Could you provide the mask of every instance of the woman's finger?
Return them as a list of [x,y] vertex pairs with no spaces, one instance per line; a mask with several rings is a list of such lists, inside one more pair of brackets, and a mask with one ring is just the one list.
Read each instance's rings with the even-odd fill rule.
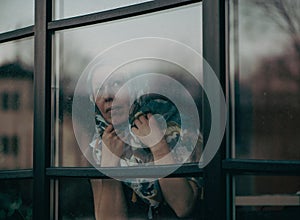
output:
[[109,123],[108,127],[103,131],[108,134],[112,132],[114,129],[112,125],[110,124]]
[[147,123],[147,120],[145,116],[143,115],[142,114],[139,118],[138,117],[139,121],[143,124]]
[[138,130],[136,127],[132,127],[131,129],[134,134],[137,134]]
[[152,114],[150,113],[147,114],[147,119],[149,120],[152,116]]
[[139,119],[135,119],[134,122],[135,126],[138,128],[142,125],[141,121]]

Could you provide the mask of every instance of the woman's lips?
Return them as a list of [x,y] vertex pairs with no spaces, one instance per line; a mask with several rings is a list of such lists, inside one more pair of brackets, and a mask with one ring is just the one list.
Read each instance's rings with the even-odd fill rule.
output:
[[110,107],[106,109],[105,112],[107,113],[111,112],[111,107]]
[[106,109],[106,113],[111,113],[113,111],[117,111],[121,109],[123,107],[119,106],[112,106],[114,107],[109,107]]

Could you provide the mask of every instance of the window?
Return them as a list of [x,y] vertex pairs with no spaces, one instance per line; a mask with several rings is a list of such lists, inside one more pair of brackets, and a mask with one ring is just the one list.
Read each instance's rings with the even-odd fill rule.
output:
[[293,77],[299,65],[294,63],[298,53],[299,35],[299,29],[292,30],[298,18],[294,15],[294,11],[299,11],[299,5],[294,1],[253,1],[238,0],[229,2],[229,36],[228,40],[229,48],[229,61],[228,65],[232,113],[231,140],[231,149],[230,156],[233,161],[253,164],[257,162],[262,171],[272,167],[272,175],[268,176],[258,175],[258,169],[250,175],[233,175],[233,199],[235,203],[232,208],[232,212],[235,213],[236,219],[268,219],[295,218],[299,212],[299,175],[288,175],[288,170],[284,171],[285,175],[281,176],[279,170],[285,166],[299,163],[300,156],[298,139],[296,132],[298,125],[298,118],[296,112],[298,112],[299,82]]
[[[204,75],[202,84],[197,82],[197,77],[191,76],[182,83],[195,101],[200,122],[205,147],[217,127],[223,127],[224,111],[227,119],[225,134],[218,133],[222,141],[213,151],[211,160],[207,166],[200,168],[198,163],[187,163],[174,170],[165,178],[170,179],[181,177],[192,179],[200,177],[203,188],[195,208],[194,219],[214,220],[227,219],[295,219],[299,214],[299,196],[300,150],[297,132],[299,123],[299,31],[297,16],[300,8],[297,0],[286,1],[230,0],[223,1],[217,0],[88,1],[48,0],[30,0],[26,1],[4,1],[0,10],[3,23],[0,30],[0,219],[94,219],[93,193],[90,180],[110,179],[106,172],[111,172],[119,178],[146,178],[169,169],[174,169],[174,165],[155,166],[122,168],[105,168],[100,172],[87,161],[79,145],[89,146],[91,137],[85,132],[78,132],[77,120],[87,121],[80,124],[82,131],[94,131],[95,118],[88,117],[95,113],[95,105],[91,105],[86,87],[77,86],[87,66],[99,58],[106,60],[99,52],[113,54],[110,65],[120,61],[115,69],[141,71],[146,61],[156,67],[151,69],[152,73],[173,69],[174,79],[182,80],[178,72],[189,72],[188,67],[201,63],[189,58],[188,54],[192,51],[203,54],[206,65],[203,72],[212,74]],[[170,39],[190,49],[180,51],[162,50],[163,56],[186,58],[182,65],[172,65],[163,59],[136,59],[132,62],[121,62],[123,57],[113,53],[113,48],[121,49],[134,39],[148,39],[150,36],[159,39]],[[80,109],[89,106],[85,114],[77,114],[73,107],[74,103],[81,103]],[[132,57],[145,51],[137,45],[127,55]],[[128,200],[136,201],[135,194],[130,191]],[[220,106],[223,92],[226,99],[226,105]],[[173,211],[164,206],[167,218]],[[155,47],[147,43],[147,50],[155,51]],[[159,80],[151,84],[151,88],[159,84],[164,82]],[[161,44],[161,49],[170,46],[170,42]],[[155,211],[146,209],[149,218]],[[139,83],[143,87],[147,88],[147,83]],[[72,115],[79,116],[74,122]],[[216,78],[219,85],[214,84]]]
[[16,155],[17,157],[19,150],[19,139],[15,134],[13,137],[12,135],[11,142],[11,151],[15,157]]
[[2,151],[4,154],[8,154],[9,152],[9,138],[6,136],[5,136],[1,138]]
[[20,97],[18,93],[13,93],[11,99],[12,99],[11,108],[14,110],[18,110],[20,107]]
[[20,107],[20,100],[19,94],[15,92],[13,93],[3,92],[2,95],[2,110],[4,111],[11,110],[15,111],[19,109]]
[[18,145],[19,140],[18,137],[14,135],[14,136],[9,137],[7,136],[2,136],[1,139],[1,152],[4,154],[11,154],[15,156],[19,155],[18,154],[19,143]]
[[8,107],[9,100],[8,102],[9,97],[8,93],[4,92],[3,94],[2,92],[2,110],[6,110],[10,107]]

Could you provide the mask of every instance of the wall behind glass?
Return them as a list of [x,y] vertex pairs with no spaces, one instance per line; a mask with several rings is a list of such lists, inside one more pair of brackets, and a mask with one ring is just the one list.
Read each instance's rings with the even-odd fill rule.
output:
[[8,169],[31,168],[32,164],[33,134],[33,52],[33,38],[6,43],[0,45],[0,122],[0,169]]
[[300,6],[298,0],[286,1],[277,1],[273,0],[265,1],[232,0],[230,5],[230,69],[231,97],[234,103],[235,115],[234,122],[235,142],[233,155],[239,158],[300,160],[300,147],[298,133],[300,122],[300,83],[299,79],[300,75],[300,32],[299,21]]

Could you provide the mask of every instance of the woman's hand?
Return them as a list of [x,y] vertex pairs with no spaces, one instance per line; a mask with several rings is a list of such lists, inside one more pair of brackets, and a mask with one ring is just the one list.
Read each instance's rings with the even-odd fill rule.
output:
[[168,159],[166,160],[160,160],[160,159],[164,157],[170,153],[168,144],[167,143],[164,137],[164,132],[163,132],[155,118],[151,114],[147,114],[147,118],[143,115],[134,121],[135,127],[132,128],[133,133],[137,136],[142,143],[148,147],[149,147],[154,157],[154,163],[158,162],[159,159],[160,163],[166,164],[173,163],[173,158],[169,157],[164,159]]
[[109,125],[105,130],[102,136],[103,145],[102,147],[102,151],[101,166],[105,167],[110,166],[116,166],[119,164],[120,158],[123,153],[124,143],[118,136],[112,125]]
[[164,141],[164,135],[157,122],[155,118],[150,113],[146,115],[148,116],[142,115],[134,121],[135,127],[132,128],[133,133],[137,136],[142,143],[150,148],[156,145],[162,141]]

